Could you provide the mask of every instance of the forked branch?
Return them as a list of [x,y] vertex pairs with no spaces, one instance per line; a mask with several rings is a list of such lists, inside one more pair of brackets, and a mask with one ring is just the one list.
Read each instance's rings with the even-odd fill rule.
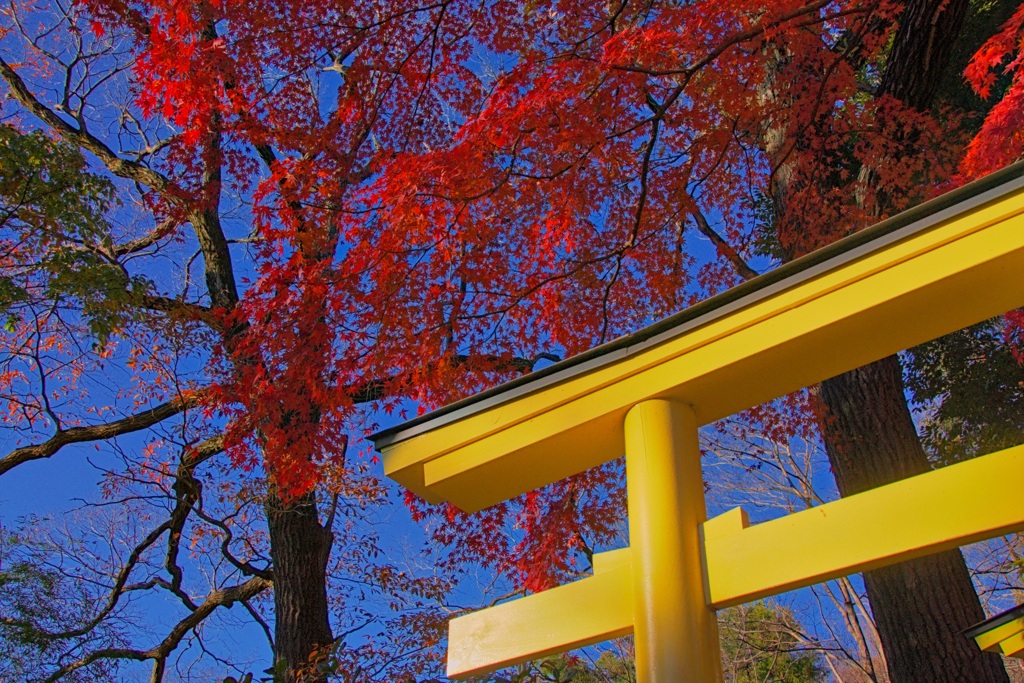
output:
[[87,131],[73,127],[40,101],[28,88],[23,80],[7,62],[0,57],[0,76],[7,83],[12,95],[21,105],[68,141],[94,154],[114,175],[138,182],[158,192],[163,193],[172,188],[172,184],[166,177],[142,164],[119,157],[111,148]]
[[237,602],[244,603],[272,586],[271,582],[261,577],[252,577],[244,582],[227,588],[211,591],[196,609],[176,624],[167,636],[157,645],[147,650],[124,648],[105,648],[91,652],[75,661],[63,666],[48,677],[45,683],[54,683],[68,674],[104,659],[115,659],[141,661],[155,660],[153,672],[150,679],[152,683],[162,681],[167,658],[178,646],[184,637],[219,607],[230,607]]

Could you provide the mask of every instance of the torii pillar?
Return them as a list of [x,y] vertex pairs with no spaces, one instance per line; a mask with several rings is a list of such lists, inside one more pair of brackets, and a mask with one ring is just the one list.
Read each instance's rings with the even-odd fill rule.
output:
[[633,620],[638,681],[696,681],[712,683],[722,680],[716,613],[706,603],[700,530],[706,518],[697,421],[693,408],[681,402],[657,399],[640,403],[629,410],[625,419],[626,473],[632,574]]
[[[448,676],[460,679],[633,632],[639,683],[718,683],[721,679],[715,610],[831,579],[1024,529],[1024,445],[980,457],[753,526],[739,508],[706,521],[697,427],[939,336],[1024,305],[1024,162],[929,202],[713,298],[643,330],[371,437],[384,457],[385,473],[430,502],[448,501],[470,513],[625,455],[631,547],[593,556],[594,576],[453,619],[449,628]],[[1015,630],[1007,647],[1016,649]]]

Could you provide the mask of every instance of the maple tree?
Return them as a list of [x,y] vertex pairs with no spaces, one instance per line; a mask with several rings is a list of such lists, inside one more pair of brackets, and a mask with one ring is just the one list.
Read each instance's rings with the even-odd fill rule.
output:
[[[470,98],[455,51],[472,16],[438,6],[321,8],[318,16],[272,4],[101,3],[13,4],[4,9],[2,76],[6,84],[3,117],[74,162],[62,170],[40,166],[40,176],[55,182],[48,191],[70,197],[90,181],[75,176],[88,164],[102,193],[92,205],[91,224],[76,225],[67,214],[37,221],[20,199],[4,224],[5,331],[3,385],[6,427],[20,439],[0,461],[3,474],[83,444],[105,444],[105,504],[119,504],[128,530],[109,540],[111,551],[73,560],[80,538],[30,539],[25,567],[62,557],[69,581],[106,587],[86,600],[90,609],[70,625],[3,615],[15,638],[45,640],[54,653],[34,675],[53,681],[135,660],[151,663],[153,680],[161,680],[175,652],[199,637],[199,627],[238,604],[265,628],[275,651],[275,677],[324,679],[326,666],[360,681],[416,674],[438,623],[414,606],[435,603],[444,579],[411,577],[394,558],[383,558],[361,516],[384,495],[362,459],[347,460],[349,444],[368,430],[360,404],[468,390],[476,372],[516,373],[531,365],[493,341],[474,340],[475,356],[457,352],[443,325],[449,261],[409,249],[401,232],[362,217],[373,205],[345,197],[396,154],[443,140],[448,120]],[[140,591],[166,591],[179,609],[153,644],[137,633],[108,640],[98,636]],[[376,591],[404,608],[393,620],[382,619],[363,604]],[[368,624],[388,637],[364,644]],[[29,169],[12,164],[15,183]]]
[[[359,582],[426,602],[439,598],[444,582],[419,581],[359,550],[359,510],[382,499],[357,444],[383,413],[444,403],[529,369],[540,359],[575,353],[644,324],[940,191],[957,171],[976,176],[1019,156],[1019,69],[1020,11],[990,37],[967,73],[983,95],[1001,69],[1010,81],[972,140],[955,108],[928,109],[967,3],[870,1],[629,3],[300,3],[285,1],[86,0],[42,6],[15,0],[5,8],[0,40],[4,119],[63,142],[114,189],[101,226],[75,230],[52,224],[4,224],[3,275],[16,300],[5,301],[4,420],[24,440],[0,460],[0,474],[83,443],[101,443],[124,458],[106,477],[108,495],[154,489],[163,502],[115,575],[114,605],[147,554],[164,554],[162,581],[188,612],[167,638],[237,601],[272,630],[260,609],[271,611],[276,674],[290,682],[323,661],[354,681],[422,672],[402,654],[357,647],[335,627],[346,617],[361,619],[354,594],[332,612],[329,574],[360,567]],[[621,468],[612,464],[471,517],[408,500],[415,516],[430,519],[444,570],[479,561],[533,590],[577,572],[582,555],[614,538],[622,504]],[[87,648],[49,677],[120,658],[151,660],[156,681],[184,635],[152,647]],[[196,601],[182,586],[183,539],[230,568]],[[435,643],[426,611],[389,623]],[[922,43],[937,46],[927,78],[913,79]],[[887,452],[898,473],[928,465]],[[904,403],[897,370],[886,404]],[[74,287],[51,287],[53,274],[74,273]],[[876,614],[895,612],[877,592],[870,597]],[[705,258],[696,236],[712,241],[718,256]],[[833,447],[833,465],[842,480],[839,459],[854,452]],[[59,257],[73,261],[62,270],[47,270]],[[912,424],[897,440],[917,443]],[[1024,322],[1009,316],[1008,337]],[[945,18],[920,23],[916,12]]]

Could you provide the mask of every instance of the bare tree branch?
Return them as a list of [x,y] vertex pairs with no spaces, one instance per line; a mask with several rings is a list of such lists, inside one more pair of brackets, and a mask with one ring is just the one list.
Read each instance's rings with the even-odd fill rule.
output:
[[[66,140],[94,154],[113,174],[139,183],[159,193],[166,199],[174,202],[187,211],[203,252],[209,293],[214,305],[229,309],[239,300],[226,240],[216,211],[207,207],[197,207],[165,176],[139,162],[123,159],[102,141],[83,128],[75,128],[42,103],[28,88],[23,80],[7,62],[0,58],[0,76],[8,85],[14,98],[28,110],[57,132]],[[212,159],[203,176],[204,190],[214,189],[218,196],[221,181],[220,134],[216,131],[211,137],[209,145]]]
[[165,313],[182,315],[187,318],[200,320],[213,330],[222,330],[221,321],[215,316],[213,310],[208,307],[157,295],[143,295],[141,304],[147,309]]
[[190,448],[183,458],[183,464],[189,468],[193,468],[224,450],[224,434],[219,434],[208,438]]
[[23,463],[52,456],[66,445],[107,439],[145,429],[199,404],[205,396],[205,392],[194,392],[164,403],[153,408],[109,423],[69,428],[65,430],[58,428],[57,433],[45,442],[15,449],[0,459],[0,475]]
[[123,659],[141,661],[152,659],[157,661],[151,680],[161,681],[163,668],[162,662],[174,651],[188,632],[196,627],[218,607],[231,607],[234,603],[247,601],[272,586],[272,582],[261,577],[253,577],[242,583],[228,588],[211,591],[196,609],[176,624],[167,636],[157,645],[147,650],[120,648],[107,648],[94,651],[60,668],[47,678],[45,683],[53,683],[70,673],[102,659]]
[[745,262],[728,242],[712,228],[704,214],[694,206],[688,212],[694,217],[698,230],[712,241],[720,255],[724,256],[733,266],[738,274],[746,280],[756,278],[759,274]]
[[139,163],[121,158],[103,142],[84,129],[75,128],[64,120],[32,94],[21,77],[17,73],[6,61],[0,58],[0,76],[8,85],[14,98],[29,111],[69,141],[94,154],[115,175],[138,182],[162,194],[174,188],[171,182],[163,175]]
[[171,219],[166,219],[158,224],[154,229],[145,235],[114,246],[111,250],[112,255],[116,257],[124,256],[135,253],[151,246],[170,234],[171,234],[178,225],[178,221]]

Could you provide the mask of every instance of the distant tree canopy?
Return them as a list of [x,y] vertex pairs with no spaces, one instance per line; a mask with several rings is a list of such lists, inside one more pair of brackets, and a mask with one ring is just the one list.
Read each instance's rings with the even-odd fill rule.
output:
[[802,647],[797,635],[801,631],[791,609],[763,602],[727,608],[719,613],[719,620],[722,648],[723,670],[726,683],[818,683],[824,680],[824,671],[819,667],[819,654]]
[[0,315],[4,316],[7,331],[13,332],[20,317],[19,309],[45,300],[62,309],[81,310],[98,345],[103,346],[111,333],[123,326],[132,298],[138,299],[148,288],[146,279],[138,275],[132,277],[111,258],[104,258],[102,251],[85,247],[92,244],[111,249],[112,243],[108,214],[115,201],[115,189],[110,180],[91,172],[84,155],[76,148],[37,131],[25,133],[10,125],[0,123],[0,231],[18,232],[21,240],[7,247],[3,272],[0,276]]
[[[106,646],[121,644],[120,636],[110,623],[103,623],[99,629],[81,629],[83,615],[91,613],[99,607],[96,592],[84,593],[74,579],[63,574],[57,560],[30,540],[0,525],[0,650],[0,681],[31,681],[45,678],[46,662],[60,659],[65,653],[94,644]],[[92,671],[73,673],[66,680],[76,683],[86,683],[97,680],[97,676],[114,675],[116,669],[101,662]]]
[[1006,338],[1007,324],[1003,317],[984,322],[911,349],[907,354],[906,373],[907,386],[923,409],[919,424],[923,445],[937,462],[947,464],[1011,447],[1024,441],[1024,369]]

